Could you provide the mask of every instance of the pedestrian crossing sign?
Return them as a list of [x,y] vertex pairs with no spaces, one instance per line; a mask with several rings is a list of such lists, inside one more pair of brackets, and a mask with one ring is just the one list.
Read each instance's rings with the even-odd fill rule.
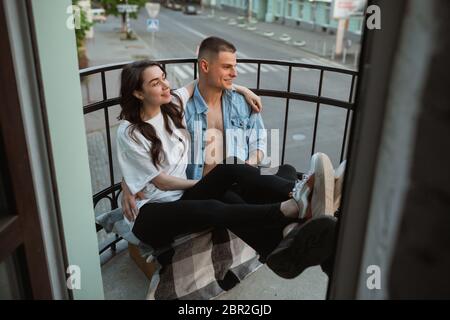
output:
[[159,31],[159,19],[147,19],[147,31],[152,32]]

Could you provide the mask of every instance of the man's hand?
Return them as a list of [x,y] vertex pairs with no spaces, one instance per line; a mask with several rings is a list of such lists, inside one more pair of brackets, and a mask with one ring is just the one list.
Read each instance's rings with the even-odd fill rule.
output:
[[244,162],[249,165],[254,166],[256,167],[258,164],[258,162],[256,158],[255,157],[251,157],[253,158],[250,158],[246,161]]
[[260,150],[255,151],[257,152],[252,152],[249,157],[249,159],[244,163],[254,166],[258,166],[262,159],[263,159],[264,155],[262,151]]
[[250,106],[254,112],[258,113],[262,111],[262,103],[261,98],[252,91],[246,87],[234,84],[235,85],[233,85],[237,92],[243,95],[246,100],[246,101]]
[[137,193],[136,195],[132,195],[123,179],[121,183],[122,189],[122,208],[124,216],[130,221],[134,221],[137,216],[138,212],[136,205],[136,200],[142,199],[144,197],[143,196],[142,192]]
[[248,88],[244,96],[247,102],[251,107],[254,112],[258,113],[262,111],[262,102],[260,97],[250,90]]

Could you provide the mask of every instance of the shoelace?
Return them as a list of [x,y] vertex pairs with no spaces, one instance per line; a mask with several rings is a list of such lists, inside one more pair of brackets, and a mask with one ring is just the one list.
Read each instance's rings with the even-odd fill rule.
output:
[[301,180],[297,179],[295,183],[294,188],[293,187],[292,192],[293,196],[296,192],[296,191],[301,190],[304,184],[308,181],[309,177],[309,175],[305,174],[303,174]]

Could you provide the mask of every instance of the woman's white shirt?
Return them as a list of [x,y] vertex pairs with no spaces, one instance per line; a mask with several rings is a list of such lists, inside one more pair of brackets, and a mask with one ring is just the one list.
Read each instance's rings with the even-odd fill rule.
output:
[[[161,150],[162,156],[160,165],[157,168],[153,163],[150,152],[151,148],[151,142],[144,137],[138,130],[134,130],[133,134],[134,140],[130,135],[130,122],[122,120],[118,128],[117,135],[117,139],[118,161],[126,184],[132,194],[142,191],[144,195],[144,199],[136,202],[138,210],[147,202],[170,202],[178,200],[183,194],[183,190],[164,191],[157,188],[151,181],[162,172],[175,177],[186,179],[186,168],[188,163],[189,151],[189,133],[185,130],[176,128],[170,118],[168,119],[170,127],[173,131],[172,135],[165,129],[163,116],[160,112],[159,114],[146,121],[153,126],[162,144]],[[183,110],[190,96],[188,92],[184,87],[174,91],[180,97]],[[177,98],[172,101],[178,104]],[[185,125],[184,118],[182,123]]]

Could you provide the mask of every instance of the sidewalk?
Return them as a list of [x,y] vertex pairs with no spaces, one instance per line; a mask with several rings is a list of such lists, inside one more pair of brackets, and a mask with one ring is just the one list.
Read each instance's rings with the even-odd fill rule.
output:
[[336,35],[332,35],[319,31],[313,31],[305,30],[300,27],[296,27],[287,25],[283,25],[279,23],[270,23],[253,20],[250,24],[245,17],[234,13],[223,10],[215,10],[214,16],[211,16],[209,9],[205,9],[202,14],[220,23],[233,25],[245,32],[252,32],[258,36],[272,39],[276,42],[283,42],[306,52],[325,59],[337,66],[356,69],[355,56],[358,60],[361,47],[361,43],[352,42],[352,46],[346,50],[347,55],[345,61],[341,58],[335,60],[333,50],[336,43]]
[[87,41],[87,54],[90,66],[97,66],[117,62],[132,61],[140,59],[152,59],[151,53],[151,49],[144,41],[139,38],[135,40],[120,40],[120,28],[121,24],[120,19],[112,16],[109,16],[105,23],[98,23],[94,25],[94,38]]

